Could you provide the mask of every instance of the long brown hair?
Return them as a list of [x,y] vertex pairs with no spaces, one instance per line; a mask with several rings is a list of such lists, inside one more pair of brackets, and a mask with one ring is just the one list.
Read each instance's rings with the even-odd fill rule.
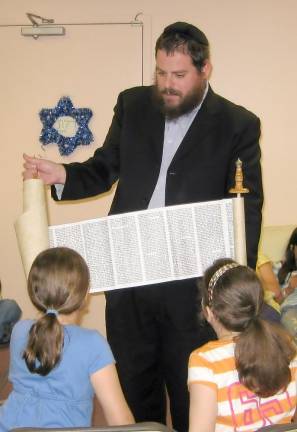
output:
[[60,360],[63,346],[64,336],[63,326],[59,322],[57,316],[59,313],[67,315],[81,308],[89,288],[89,271],[87,265],[82,257],[78,253],[71,249],[63,247],[58,247],[44,250],[37,256],[32,265],[28,278],[28,292],[31,300],[35,307],[44,314],[32,325],[29,335],[28,343],[23,355],[28,368],[33,373],[37,373],[41,375],[46,375],[57,365]]
[[263,303],[263,288],[255,272],[248,267],[240,265],[229,259],[222,259],[215,262],[205,273],[202,286],[203,306],[209,306],[217,320],[222,324],[224,328],[230,331],[240,333],[234,338],[235,344],[235,362],[240,382],[251,391],[261,397],[267,397],[286,389],[291,380],[290,363],[296,354],[296,347],[290,335],[280,326],[261,319],[260,314]]

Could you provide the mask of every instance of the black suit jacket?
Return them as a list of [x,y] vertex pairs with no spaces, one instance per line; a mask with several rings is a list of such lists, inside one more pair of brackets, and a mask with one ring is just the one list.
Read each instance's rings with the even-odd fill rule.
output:
[[[260,121],[253,113],[217,95],[210,89],[199,111],[169,166],[166,183],[166,205],[171,205],[220,199],[231,196],[227,191],[234,185],[235,161],[239,158],[243,161],[244,184],[251,192],[245,196],[247,251],[249,265],[255,267],[261,223],[261,212],[263,197],[261,174],[259,141],[260,135]],[[92,158],[83,163],[73,163],[66,165],[66,181],[62,196],[63,200],[79,199],[93,196],[109,190],[113,183],[118,180],[118,185],[111,208],[110,214],[134,211],[147,208],[158,178],[162,156],[164,129],[164,117],[152,101],[152,87],[137,87],[123,92],[119,95],[111,126],[102,147],[97,149]],[[53,188],[53,197],[57,199]]]

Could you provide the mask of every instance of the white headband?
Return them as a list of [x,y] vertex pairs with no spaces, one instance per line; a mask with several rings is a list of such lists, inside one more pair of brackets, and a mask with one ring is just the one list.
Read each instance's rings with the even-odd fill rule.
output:
[[213,275],[210,280],[208,286],[208,294],[209,306],[212,302],[213,296],[213,290],[219,278],[225,273],[229,270],[237,267],[241,265],[240,264],[233,262],[235,263],[230,263],[226,264],[218,269]]

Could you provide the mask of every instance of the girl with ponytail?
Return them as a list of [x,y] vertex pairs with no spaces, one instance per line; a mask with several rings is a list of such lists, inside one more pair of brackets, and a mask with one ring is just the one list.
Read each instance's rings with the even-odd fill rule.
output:
[[115,367],[113,355],[107,342],[97,331],[81,328],[77,324],[85,306],[89,287],[89,270],[83,258],[75,251],[67,248],[59,247],[46,250],[38,255],[32,265],[28,279],[28,291],[31,301],[40,313],[38,319],[20,321],[14,327],[11,339],[10,379],[13,389],[7,400],[0,409],[0,432],[15,428],[24,427],[59,428],[91,426],[94,392],[102,407],[108,424],[127,424],[135,422],[123,396]]
[[259,316],[263,301],[263,290],[260,282],[254,271],[229,259],[217,260],[206,272],[201,285],[203,313],[216,332],[218,340],[209,342],[192,353],[189,362],[188,382],[190,394],[190,432],[239,431],[251,432],[268,425],[282,423],[290,423],[294,417],[296,401],[297,351],[291,336],[277,324],[262,320]]

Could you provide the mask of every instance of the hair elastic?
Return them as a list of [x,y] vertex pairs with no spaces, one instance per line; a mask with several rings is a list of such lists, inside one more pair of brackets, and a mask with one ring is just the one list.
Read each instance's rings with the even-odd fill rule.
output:
[[59,312],[55,309],[51,308],[50,308],[46,310],[46,315],[50,314],[54,314],[57,318]]
[[213,296],[213,291],[216,284],[220,277],[224,274],[229,270],[237,267],[241,265],[240,264],[233,262],[235,263],[229,263],[219,268],[212,276],[209,282],[208,287],[208,296],[209,306],[212,302]]

